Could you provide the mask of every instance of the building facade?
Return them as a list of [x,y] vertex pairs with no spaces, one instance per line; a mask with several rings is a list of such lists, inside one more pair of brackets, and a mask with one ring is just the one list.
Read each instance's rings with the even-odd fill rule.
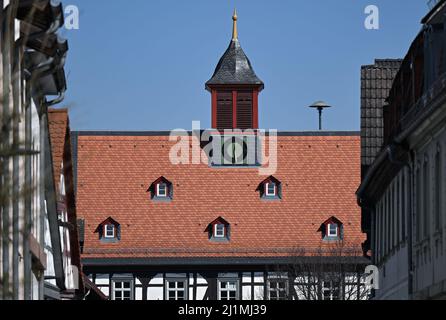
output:
[[268,132],[259,129],[259,95],[265,85],[255,73],[239,42],[237,31],[237,16],[233,15],[233,36],[212,77],[205,85],[211,95],[212,129],[204,130],[161,132],[73,132],[74,177],[80,232],[79,236],[84,274],[112,300],[203,300],[364,299],[368,296],[363,275],[368,260],[363,257],[361,246],[365,239],[361,231],[360,210],[356,203],[355,191],[360,182],[360,137],[358,132]]
[[77,245],[77,232],[74,224],[70,233],[64,231],[70,221],[70,213],[61,209],[59,201],[67,191],[60,182],[62,161],[57,150],[52,148],[52,144],[57,146],[57,127],[49,117],[48,108],[62,102],[66,88],[64,68],[65,59],[68,49],[67,41],[60,38],[56,33],[64,24],[62,4],[47,0],[32,1],[2,0],[0,4],[1,23],[0,42],[1,46],[0,59],[0,97],[1,101],[0,116],[1,131],[0,138],[0,191],[1,233],[0,246],[0,299],[23,299],[28,300],[76,298],[81,294],[79,290],[83,290],[83,284],[75,284],[76,272],[73,264],[80,270],[80,264],[72,261],[72,257],[76,253],[70,245],[71,240]]
[[[429,14],[422,20],[423,28],[412,44],[396,75],[385,103],[382,121],[384,125],[382,144],[372,162],[366,167],[358,194],[363,212],[363,229],[368,233],[368,240],[365,244],[365,251],[371,250],[373,262],[380,268],[380,287],[374,294],[376,299],[446,299],[446,199],[444,195],[446,179],[446,54],[446,41],[445,23],[446,1],[439,1]],[[363,137],[369,136],[368,131],[364,130]]]

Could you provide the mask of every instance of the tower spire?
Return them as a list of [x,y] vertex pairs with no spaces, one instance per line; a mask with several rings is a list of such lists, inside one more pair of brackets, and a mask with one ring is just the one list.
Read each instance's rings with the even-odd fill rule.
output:
[[234,13],[232,18],[233,20],[233,31],[232,40],[237,40],[238,38],[237,21],[238,19],[236,9],[234,9]]

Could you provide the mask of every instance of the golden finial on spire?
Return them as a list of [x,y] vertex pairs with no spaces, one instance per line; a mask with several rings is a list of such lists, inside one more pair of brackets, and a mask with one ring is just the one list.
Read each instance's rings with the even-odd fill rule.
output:
[[233,32],[232,39],[234,40],[238,39],[237,22],[238,19],[236,9],[234,9],[234,13],[232,18],[233,20]]

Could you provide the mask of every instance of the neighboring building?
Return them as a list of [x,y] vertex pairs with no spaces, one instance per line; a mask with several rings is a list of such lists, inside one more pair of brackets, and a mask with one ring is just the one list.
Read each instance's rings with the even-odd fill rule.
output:
[[[77,299],[83,297],[83,284],[77,285],[72,263],[80,269],[80,259],[76,247],[78,243],[75,229],[74,194],[67,181],[72,182],[69,164],[69,124],[59,126],[58,112],[49,113],[53,119],[48,120],[48,108],[62,101],[66,88],[64,64],[68,48],[67,42],[57,36],[56,31],[64,25],[62,5],[48,0],[24,1],[12,0],[8,1],[0,0],[0,45],[0,97],[1,101],[0,116],[0,211],[1,215],[0,246],[0,299],[38,300],[43,299]],[[65,135],[58,137],[58,129],[65,130]],[[66,192],[66,210],[61,203]],[[70,222],[70,231],[65,231]],[[60,183],[63,177],[66,183]]]
[[[235,15],[233,38],[206,87],[211,93],[212,130],[184,132],[72,132],[77,212],[79,218],[83,271],[111,300],[178,300],[330,299],[365,299],[367,291],[361,278],[368,260],[363,257],[361,247],[365,238],[361,231],[360,210],[356,203],[355,191],[360,182],[360,137],[358,132],[293,132],[265,133],[258,129],[259,108],[258,96],[265,85],[256,75],[238,40]],[[267,171],[270,166],[277,166],[277,170]]]
[[365,251],[372,250],[374,263],[380,268],[380,289],[375,291],[375,299],[446,299],[446,196],[444,198],[446,183],[446,1],[439,2],[423,20],[423,28],[413,42],[396,76],[384,109],[383,119],[384,123],[383,142],[379,153],[372,163],[368,163],[369,167],[364,176],[358,194],[363,211],[363,225],[369,226]]
[[[362,66],[361,71],[361,178],[365,177],[369,168],[381,150],[383,145],[384,133],[384,107],[395,77],[401,65],[402,59],[376,59],[374,64]],[[368,210],[362,210],[362,229],[364,233],[368,234],[367,240],[364,244],[364,253],[369,255],[370,245],[369,241],[371,228],[371,221]]]

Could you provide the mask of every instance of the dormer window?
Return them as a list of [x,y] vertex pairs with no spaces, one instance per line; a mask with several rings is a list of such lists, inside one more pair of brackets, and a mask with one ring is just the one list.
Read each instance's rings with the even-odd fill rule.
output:
[[100,240],[104,242],[116,242],[120,240],[121,238],[121,227],[119,223],[115,220],[113,218],[109,217],[104,221],[96,228],[95,233],[98,233],[99,237],[99,241]]
[[260,191],[260,197],[265,200],[280,200],[282,196],[281,193],[282,192],[281,183],[279,180],[272,176],[270,176],[270,177],[261,182],[258,187],[256,191]]
[[328,237],[338,237],[339,231],[338,233],[339,226],[337,224],[333,223],[329,223],[328,226],[328,234],[327,232]]
[[160,177],[152,183],[147,191],[150,192],[151,198],[152,200],[157,201],[169,201],[173,199],[173,186],[171,182],[164,177]]
[[343,223],[335,217],[331,217],[322,224],[318,231],[322,233],[322,239],[326,241],[336,241],[343,240]]
[[215,224],[214,227],[214,237],[217,238],[224,238],[226,233],[225,230],[225,225],[223,224]]
[[157,184],[157,197],[167,197],[167,185],[164,183],[161,183]]
[[220,217],[215,220],[209,224],[205,231],[208,232],[208,236],[210,241],[222,242],[231,240],[230,239],[230,225],[224,218]]
[[111,238],[115,238],[115,226],[112,224],[107,224],[109,225],[105,225],[104,237],[109,239]]
[[276,188],[277,190],[276,184],[273,182],[269,182],[271,183],[266,183],[265,189],[266,193],[265,192],[266,196],[271,197],[276,197],[277,195]]

